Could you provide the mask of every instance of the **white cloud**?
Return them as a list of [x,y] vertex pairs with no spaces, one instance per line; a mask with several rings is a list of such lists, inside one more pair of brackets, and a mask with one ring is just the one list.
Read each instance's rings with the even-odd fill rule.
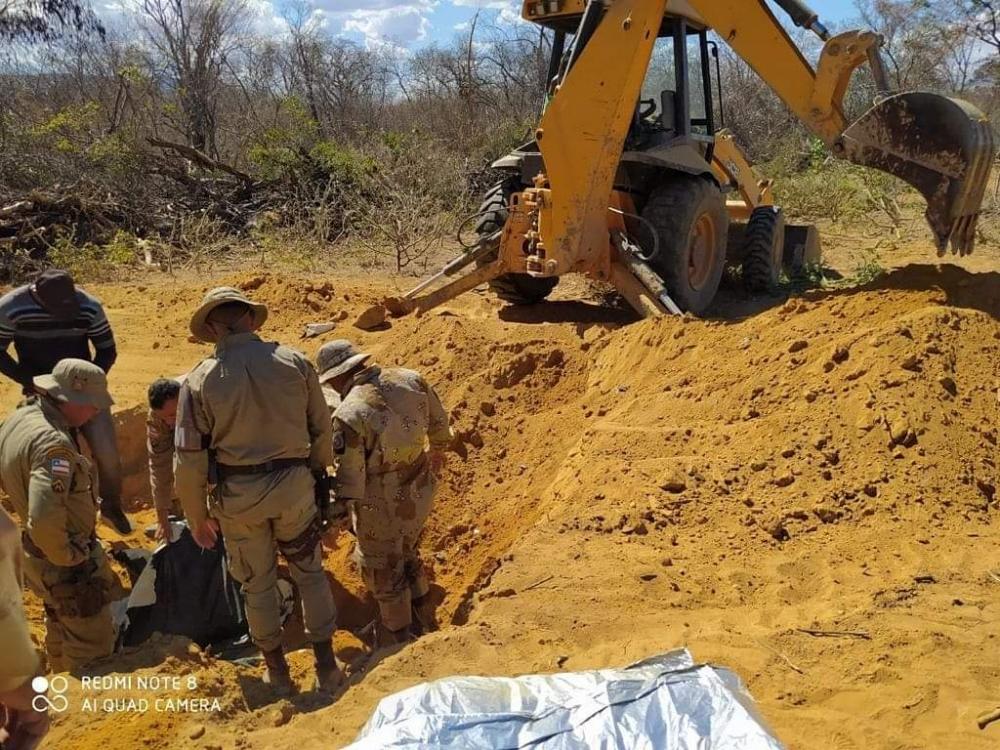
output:
[[384,11],[402,8],[424,8],[430,10],[437,4],[434,0],[321,0],[315,4],[333,15],[347,15],[356,13],[360,11]]
[[[367,44],[374,46],[387,45],[405,47],[422,41],[427,37],[431,27],[428,17],[438,4],[438,0],[315,0],[317,8],[321,9],[328,20],[333,33],[361,35]],[[280,0],[269,0],[276,3]]]
[[[288,26],[280,10],[280,0],[247,0],[246,6],[250,16],[249,32],[263,36],[281,36],[287,33]],[[135,30],[135,25],[143,17],[142,8],[142,0],[106,0],[95,5],[98,15],[108,28],[126,31]]]
[[[305,0],[308,4],[309,22],[334,34],[360,38],[368,45],[407,48],[440,38],[442,29],[434,29],[430,19],[436,10],[444,10],[449,24],[443,28],[459,32],[468,32],[470,20],[458,22],[452,9],[462,8],[459,18],[480,9],[501,24],[520,24],[520,0]],[[251,28],[254,33],[281,38],[289,32],[285,18],[291,0],[248,0],[248,5],[255,16]],[[141,0],[96,0],[95,5],[104,20],[114,27],[132,20]]]
[[507,25],[525,23],[521,16],[521,3],[517,0],[450,0],[451,6],[474,8],[481,10],[490,11],[499,23]]
[[525,24],[529,23],[522,18],[520,8],[516,8],[506,7],[499,12],[499,22],[513,25],[520,24]]
[[277,8],[276,4],[268,0],[248,0],[247,6],[253,17],[251,26],[252,31],[263,36],[281,36],[287,33],[288,25]]
[[451,4],[456,6],[477,8],[499,10],[505,10],[510,9],[514,6],[520,6],[520,4],[510,0],[451,0]]
[[345,31],[361,34],[369,44],[379,45],[384,44],[400,47],[407,47],[425,39],[430,29],[430,22],[426,15],[427,9],[420,7],[401,6],[378,10],[361,10],[352,12],[342,23]]

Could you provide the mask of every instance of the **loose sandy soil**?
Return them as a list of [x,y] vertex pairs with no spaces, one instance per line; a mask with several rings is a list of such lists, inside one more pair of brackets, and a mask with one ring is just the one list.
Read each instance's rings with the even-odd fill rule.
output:
[[[161,640],[101,667],[100,672],[192,677],[198,688],[177,695],[218,698],[222,711],[210,714],[66,712],[57,719],[48,748],[338,748],[352,739],[382,696],[424,680],[460,673],[513,674],[616,666],[683,645],[701,660],[728,665],[743,677],[774,732],[792,749],[998,748],[1000,724],[978,731],[975,717],[1000,703],[1000,551],[997,466],[1000,389],[1000,249],[987,247],[961,265],[932,266],[923,246],[909,264],[867,288],[752,301],[730,294],[717,319],[632,322],[627,313],[569,299],[523,309],[502,308],[488,293],[472,293],[422,318],[397,319],[388,330],[363,334],[349,325],[355,314],[384,293],[409,282],[343,277],[318,280],[242,272],[216,280],[240,286],[272,308],[264,334],[312,353],[325,340],[347,335],[371,350],[381,362],[419,368],[440,389],[460,438],[423,545],[434,570],[442,630],[367,664],[350,633],[337,636],[342,655],[357,667],[351,685],[332,707],[308,692],[290,702],[270,705],[258,669],[217,662],[174,640]],[[135,518],[150,522],[141,429],[145,386],[156,376],[183,373],[209,350],[188,340],[187,319],[209,280],[156,278],[126,284],[89,286],[106,302],[122,355],[112,375]],[[344,540],[327,556],[345,631],[367,622],[373,610],[348,562],[349,544]],[[299,341],[303,323],[333,319],[348,314],[325,338]],[[309,656],[300,651],[291,657],[300,682],[308,684]],[[120,691],[85,692],[73,681],[71,700],[126,695]],[[28,598],[34,628],[41,633],[39,606]],[[5,385],[0,401],[8,409],[18,396]],[[563,285],[559,296],[572,299],[582,287]],[[164,694],[134,691],[128,697],[162,698]]]

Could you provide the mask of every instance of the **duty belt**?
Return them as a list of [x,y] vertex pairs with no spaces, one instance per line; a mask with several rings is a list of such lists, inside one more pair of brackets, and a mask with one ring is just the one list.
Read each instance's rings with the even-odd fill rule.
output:
[[220,479],[224,479],[235,476],[248,475],[266,474],[296,466],[309,466],[309,458],[279,458],[264,463],[251,465],[234,465],[216,464]]

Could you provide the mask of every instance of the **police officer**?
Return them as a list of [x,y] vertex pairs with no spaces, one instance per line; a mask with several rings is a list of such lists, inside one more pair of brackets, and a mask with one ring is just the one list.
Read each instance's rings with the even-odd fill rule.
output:
[[[218,288],[209,292],[191,319],[190,330],[200,340],[217,343],[215,353],[193,369],[182,386],[177,420],[175,480],[179,497],[196,541],[203,547],[213,547],[219,527],[225,537],[231,575],[243,585],[250,634],[265,656],[266,680],[281,693],[291,692],[292,685],[283,651],[277,585],[277,552],[282,552],[302,599],[306,632],[314,650],[319,688],[333,692],[344,678],[332,648],[336,614],[330,585],[323,570],[315,479],[332,463],[331,422],[315,370],[302,354],[276,343],[264,342],[254,333],[267,318],[267,307],[251,301],[235,288]],[[210,509],[204,500],[212,483]]]
[[147,450],[151,492],[157,516],[156,540],[170,542],[170,517],[183,515],[174,491],[174,469],[173,465],[175,453],[174,435],[181,382],[173,379],[159,378],[148,387],[148,398],[149,408],[146,424]]
[[[31,641],[23,608],[20,571],[22,554],[17,524],[0,507],[0,642],[3,646],[3,657],[0,661],[0,743],[11,750],[28,750],[37,746],[47,732],[49,724],[48,713],[33,710],[32,701],[38,694],[32,687],[32,679],[40,673],[39,659]],[[2,718],[5,707],[7,716]]]
[[98,499],[91,462],[80,452],[74,432],[112,404],[105,373],[93,363],[76,359],[64,359],[55,366],[51,375],[35,376],[33,383],[38,395],[27,398],[0,427],[0,481],[23,526],[22,542],[25,552],[24,572],[28,585],[43,600],[47,632],[45,647],[53,671],[77,670],[95,659],[112,654],[115,640],[109,604],[119,584],[95,535]]
[[[91,361],[105,372],[109,372],[117,357],[116,345],[112,330],[100,301],[77,287],[68,272],[58,269],[48,269],[39,275],[33,283],[19,287],[0,297],[0,372],[22,385],[26,396],[33,394],[32,377],[50,373],[59,361],[70,357]],[[81,430],[95,459],[102,492],[100,503],[101,519],[122,534],[128,534],[133,529],[121,505],[122,471],[114,425],[110,411],[105,410],[86,423]],[[17,356],[15,361],[7,351],[12,343]]]
[[[417,372],[400,368],[382,368],[368,362],[370,355],[359,351],[347,340],[338,340],[322,346],[317,357],[321,382],[330,384],[343,398],[333,417],[333,442],[337,463],[335,490],[338,500],[348,500],[357,541],[355,555],[364,581],[378,603],[380,615],[376,623],[376,644],[381,646],[404,642],[432,624],[427,599],[429,584],[417,544],[432,505],[437,478],[444,463],[444,451],[452,440],[447,414],[434,390]],[[413,609],[423,616],[414,624]]]

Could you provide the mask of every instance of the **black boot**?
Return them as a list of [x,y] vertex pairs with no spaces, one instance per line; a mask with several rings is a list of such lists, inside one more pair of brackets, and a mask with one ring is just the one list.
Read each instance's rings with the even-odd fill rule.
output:
[[423,596],[412,600],[412,609],[413,623],[411,626],[411,630],[416,637],[439,630],[439,626],[436,618],[435,607],[430,598],[430,593]]
[[126,515],[120,505],[110,503],[102,498],[100,506],[101,520],[120,534],[125,535],[129,534],[133,531],[131,523]]
[[410,625],[395,631],[389,629],[378,620],[375,625],[374,650],[378,650],[408,643],[415,639]]
[[333,648],[332,641],[324,641],[312,644],[315,658],[315,665],[317,677],[317,689],[323,692],[334,694],[343,682],[345,677],[343,670],[336,659]]
[[288,665],[281,646],[270,651],[262,651],[266,667],[263,681],[267,684],[271,685],[280,696],[284,697],[292,694],[293,688]]

